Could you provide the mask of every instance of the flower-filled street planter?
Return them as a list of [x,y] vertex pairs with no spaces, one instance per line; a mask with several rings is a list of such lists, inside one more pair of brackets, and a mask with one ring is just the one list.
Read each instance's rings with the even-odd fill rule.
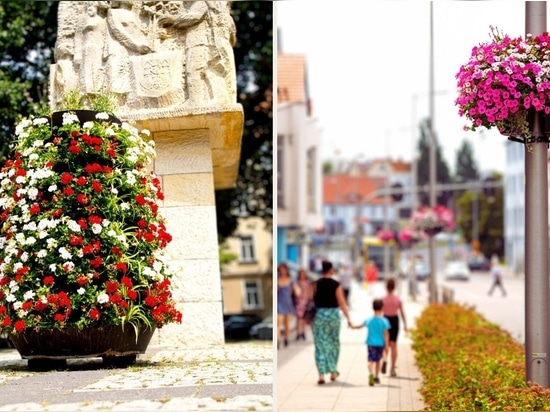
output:
[[433,208],[423,206],[413,213],[412,220],[412,226],[414,230],[425,232],[428,236],[433,236],[445,230],[450,231],[454,229],[454,217],[451,210],[441,205],[437,205]]
[[[470,120],[471,124],[465,127],[466,130],[476,130],[481,127],[489,128],[496,127],[500,133],[509,137],[509,139],[523,143],[531,143],[537,141],[548,141],[547,136],[550,132],[550,123],[547,118],[550,113],[550,37],[546,32],[538,36],[528,35],[524,38],[520,37],[512,38],[491,27],[491,40],[473,48],[469,60],[460,69],[456,76],[459,95],[455,102],[459,109],[459,114]],[[540,130],[535,134],[533,129],[537,116]]]
[[[176,309],[170,288],[171,273],[162,256],[163,250],[172,239],[158,210],[157,201],[164,199],[159,180],[148,168],[155,156],[154,145],[147,138],[147,131],[139,132],[132,126],[102,112],[57,112],[51,116],[24,120],[16,128],[18,139],[12,156],[0,171],[0,330],[8,333],[23,358],[32,359],[101,356],[105,359],[120,356],[133,358],[144,351],[155,329],[172,322],[181,322],[182,314]],[[107,330],[131,343],[121,344],[120,338],[106,338]]]

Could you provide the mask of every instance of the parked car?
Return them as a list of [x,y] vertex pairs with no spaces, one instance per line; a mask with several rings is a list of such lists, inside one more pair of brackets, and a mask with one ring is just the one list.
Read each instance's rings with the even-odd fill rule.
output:
[[[427,279],[430,275],[430,268],[428,263],[423,259],[417,259],[415,263],[414,270],[417,280],[423,280]],[[410,260],[406,259],[401,259],[398,270],[398,275],[402,278],[407,278],[411,269],[410,264]]]
[[248,339],[249,337],[250,328],[261,321],[261,317],[254,315],[230,315],[224,322],[224,335],[226,340],[233,340]]
[[460,261],[451,261],[447,263],[447,264],[444,270],[445,279],[450,280],[469,280],[470,278],[471,272],[466,262]]
[[468,260],[468,266],[471,271],[486,271],[486,272],[490,270],[490,261],[485,257],[481,255],[481,256],[478,255],[473,257]]
[[272,340],[273,336],[273,319],[272,315],[269,315],[260,322],[256,324],[251,327],[249,332],[249,336],[254,339],[267,340]]

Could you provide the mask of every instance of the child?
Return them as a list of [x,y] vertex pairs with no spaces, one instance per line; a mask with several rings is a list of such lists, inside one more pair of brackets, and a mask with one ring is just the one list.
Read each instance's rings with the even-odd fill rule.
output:
[[362,324],[350,326],[354,329],[359,329],[363,327],[367,327],[367,337],[366,341],[368,352],[369,385],[372,386],[376,383],[380,383],[379,377],[380,369],[380,361],[384,353],[389,346],[389,330],[391,327],[389,322],[383,315],[382,309],[383,307],[383,301],[377,298],[373,303],[374,316],[366,320]]

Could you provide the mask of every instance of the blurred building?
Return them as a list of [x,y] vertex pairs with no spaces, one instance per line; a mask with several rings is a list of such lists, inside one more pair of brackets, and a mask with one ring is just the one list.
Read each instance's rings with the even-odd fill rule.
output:
[[263,317],[272,314],[273,293],[272,229],[266,227],[264,220],[258,217],[245,217],[239,219],[238,227],[233,237],[227,238],[228,252],[236,255],[237,259],[224,266],[221,270],[223,309],[224,315],[245,314],[251,314]]
[[504,172],[504,217],[505,263],[508,269],[514,274],[524,273],[525,267],[525,197],[525,146],[516,142],[506,141],[506,168]]
[[313,116],[311,102],[307,85],[306,59],[304,55],[286,54],[279,52],[277,60],[277,150],[276,154],[277,200],[277,262],[287,262],[293,270],[299,267],[308,267],[310,255],[310,232],[323,227],[322,210],[322,180],[320,150],[321,136],[317,120]]

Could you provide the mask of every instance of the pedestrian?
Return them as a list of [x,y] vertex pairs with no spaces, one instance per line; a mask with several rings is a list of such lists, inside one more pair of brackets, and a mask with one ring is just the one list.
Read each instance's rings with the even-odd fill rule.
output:
[[292,280],[287,263],[280,263],[278,266],[277,291],[277,348],[279,348],[279,343],[281,339],[281,332],[285,348],[288,344],[290,330],[290,323],[291,317],[294,313],[294,306],[292,298]]
[[[396,284],[395,278],[391,277],[386,282],[386,295],[383,299],[383,313],[390,323],[391,328],[389,332],[390,373],[390,377],[398,376],[396,374],[397,346],[397,339],[400,328],[400,318],[403,324],[404,332],[408,331],[404,308],[401,298],[394,293]],[[387,362],[384,357],[382,364],[382,373],[386,374],[386,366]]]
[[489,290],[488,295],[491,296],[495,288],[498,287],[501,289],[502,295],[504,297],[506,296],[506,292],[503,285],[502,280],[502,271],[499,262],[498,257],[495,253],[491,259],[491,271],[493,282]]
[[325,259],[322,263],[322,273],[321,278],[314,282],[311,291],[317,309],[312,324],[312,331],[314,339],[314,353],[316,365],[319,376],[317,384],[325,384],[325,374],[330,374],[331,381],[336,380],[339,375],[337,366],[340,350],[340,334],[341,322],[340,311],[342,311],[348,322],[348,326],[351,326],[349,313],[341,284],[336,280],[332,278],[334,271],[333,264]]
[[367,349],[369,380],[369,386],[372,386],[376,383],[380,383],[379,375],[381,368],[381,360],[385,351],[387,351],[389,344],[389,331],[391,327],[390,323],[383,315],[383,308],[384,304],[381,299],[375,299],[372,304],[375,315],[367,319],[361,324],[350,326],[354,329],[367,328],[367,336],[366,341]]
[[375,264],[373,260],[369,260],[365,268],[364,278],[364,288],[369,289],[369,288],[378,278],[378,269]]
[[343,291],[345,300],[347,305],[349,306],[349,296],[351,285],[353,275],[353,271],[351,266],[348,262],[344,262],[341,267],[339,271],[339,278]]
[[311,282],[305,269],[301,268],[298,272],[297,280],[293,287],[297,331],[296,340],[305,340],[306,320],[305,322],[304,316],[310,293]]

